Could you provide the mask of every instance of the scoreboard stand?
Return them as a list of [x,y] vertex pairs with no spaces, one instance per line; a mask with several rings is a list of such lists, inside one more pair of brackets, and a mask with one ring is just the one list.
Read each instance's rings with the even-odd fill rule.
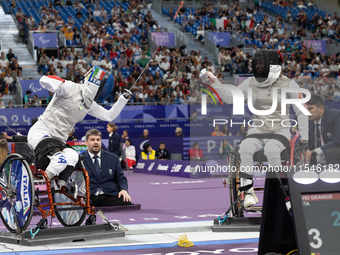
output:
[[291,210],[289,214],[285,204],[285,197],[276,173],[267,173],[265,187],[262,217],[261,222],[259,245],[258,255],[263,255],[267,253],[279,253],[286,254],[296,249],[298,250],[297,254],[304,255],[340,255],[340,170],[326,167],[317,171],[310,171],[307,169],[300,171],[293,169],[286,173],[279,173],[283,185],[288,188],[291,204]]

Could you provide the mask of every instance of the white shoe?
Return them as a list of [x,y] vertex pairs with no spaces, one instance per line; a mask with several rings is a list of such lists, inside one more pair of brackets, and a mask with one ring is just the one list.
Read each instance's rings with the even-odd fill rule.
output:
[[257,197],[253,188],[250,189],[246,191],[245,190],[244,206],[246,208],[247,208],[254,205],[258,203],[259,201]]

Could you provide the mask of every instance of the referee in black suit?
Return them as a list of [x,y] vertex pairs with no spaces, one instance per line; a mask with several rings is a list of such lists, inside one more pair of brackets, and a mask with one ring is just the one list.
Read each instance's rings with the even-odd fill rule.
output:
[[323,99],[319,95],[313,94],[310,100],[306,103],[308,111],[312,114],[309,117],[309,139],[308,143],[309,147],[309,151],[307,153],[307,160],[309,160],[311,165],[322,164],[340,164],[340,111],[329,107],[325,107]]

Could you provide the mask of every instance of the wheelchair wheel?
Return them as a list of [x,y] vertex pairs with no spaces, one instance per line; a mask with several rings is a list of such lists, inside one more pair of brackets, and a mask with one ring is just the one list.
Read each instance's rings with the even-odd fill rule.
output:
[[14,153],[7,157],[1,166],[0,173],[0,206],[1,210],[0,216],[5,226],[10,232],[19,234],[26,230],[30,223],[33,216],[34,208],[35,191],[34,188],[34,181],[31,170],[26,160],[21,155]]
[[[62,225],[66,227],[79,226],[84,222],[86,215],[86,208],[79,205],[55,205],[56,211],[56,215],[59,221]],[[66,186],[67,189],[71,195],[77,193],[81,196],[85,198],[86,191],[85,180],[84,175],[82,171],[75,170],[68,179]],[[61,193],[57,192],[53,192],[54,203],[65,203],[74,202],[73,200]],[[58,186],[54,184],[54,187]],[[85,204],[85,200],[83,203]],[[71,208],[68,210],[66,209]]]

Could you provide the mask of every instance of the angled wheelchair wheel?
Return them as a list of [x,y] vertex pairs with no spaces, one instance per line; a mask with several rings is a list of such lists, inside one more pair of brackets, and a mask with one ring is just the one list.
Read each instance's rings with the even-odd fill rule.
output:
[[0,216],[5,226],[10,232],[19,234],[26,230],[30,223],[33,216],[35,194],[34,185],[34,181],[31,170],[26,160],[21,155],[14,153],[7,157],[1,166],[0,173]]
[[[59,221],[62,225],[66,227],[79,226],[84,222],[86,215],[86,208],[79,205],[55,205],[56,211],[56,215]],[[81,171],[75,170],[68,179],[66,186],[69,194],[73,196],[75,194],[81,196],[85,199],[86,191],[86,184],[83,172]],[[54,203],[68,203],[75,202],[64,194],[57,192],[53,192]],[[85,204],[85,200],[83,203]]]
[[[237,157],[234,157],[233,161],[233,165],[236,167],[236,171],[232,171],[231,182],[232,186],[231,195],[233,204],[239,197],[240,193],[238,189],[239,189],[240,185],[240,179],[239,174],[240,166],[240,162],[239,162]],[[238,217],[243,217],[243,212],[241,203],[239,200],[234,206],[233,210],[233,214]]]

